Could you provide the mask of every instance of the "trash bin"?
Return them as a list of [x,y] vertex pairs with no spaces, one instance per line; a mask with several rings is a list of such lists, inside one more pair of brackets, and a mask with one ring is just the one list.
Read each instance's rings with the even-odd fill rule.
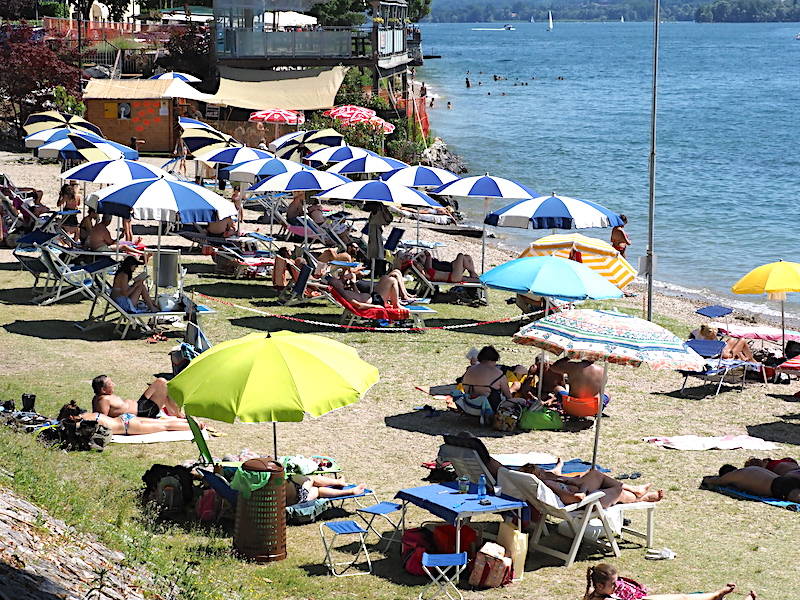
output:
[[[286,549],[285,476],[283,467],[274,461],[262,458],[248,460],[240,468],[241,472],[234,476],[234,484],[238,478],[241,483],[235,486],[240,492],[237,503],[233,541],[234,551],[244,558],[258,562],[271,562],[285,559],[287,555]],[[245,482],[250,484],[249,494],[242,491]]]
[[155,275],[155,279],[159,288],[164,288],[177,287],[178,283],[178,268],[179,252],[161,250],[162,252],[153,254],[153,267]]

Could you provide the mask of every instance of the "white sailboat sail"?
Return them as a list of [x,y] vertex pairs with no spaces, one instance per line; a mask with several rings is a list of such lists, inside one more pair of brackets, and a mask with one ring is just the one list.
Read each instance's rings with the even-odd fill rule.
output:
[[553,28],[553,23],[552,12],[548,10],[548,24],[547,31],[551,31]]
[[620,22],[623,23],[625,22],[624,15],[620,17]]

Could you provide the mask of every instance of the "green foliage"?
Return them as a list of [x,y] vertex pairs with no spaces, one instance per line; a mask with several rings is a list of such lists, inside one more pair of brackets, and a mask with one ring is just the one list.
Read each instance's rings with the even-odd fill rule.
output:
[[431,11],[431,6],[432,0],[408,0],[408,17],[411,22],[417,22],[425,18]]
[[63,86],[59,85],[53,89],[53,101],[57,109],[63,112],[80,116],[84,115],[86,108],[85,104],[81,100],[70,93]]
[[326,3],[313,6],[308,12],[317,18],[321,26],[345,26],[360,25],[366,22],[366,16],[369,6],[366,0],[330,0]]
[[40,2],[38,9],[39,17],[50,17],[63,18],[67,16],[65,7],[62,2],[54,1],[47,2]]
[[193,24],[173,34],[165,45],[169,55],[158,60],[158,64],[166,69],[194,74],[202,79],[207,77],[211,69],[211,33],[208,27]]
[[800,21],[800,6],[796,1],[791,3],[778,0],[718,0],[712,3],[701,6],[695,11],[695,21],[700,22],[795,22]]

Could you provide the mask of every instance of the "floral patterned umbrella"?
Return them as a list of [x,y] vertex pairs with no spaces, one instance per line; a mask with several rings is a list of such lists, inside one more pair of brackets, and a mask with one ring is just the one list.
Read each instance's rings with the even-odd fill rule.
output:
[[[514,342],[525,345],[531,345],[551,353],[578,360],[603,361],[606,369],[609,362],[637,367],[645,363],[655,369],[702,370],[705,361],[682,340],[667,330],[651,322],[618,312],[580,309],[555,313],[525,327],[514,335]],[[592,464],[596,462],[603,402],[598,402],[598,413],[595,423],[595,437]],[[599,398],[602,398],[605,390],[605,375]]]
[[293,125],[299,125],[305,123],[305,116],[295,111],[280,109],[266,109],[251,113],[248,120],[252,122],[259,122],[282,123]]
[[323,115],[344,120],[349,120],[358,115],[365,115],[367,119],[376,116],[376,112],[373,110],[368,108],[355,105],[344,105],[335,107],[324,112]]

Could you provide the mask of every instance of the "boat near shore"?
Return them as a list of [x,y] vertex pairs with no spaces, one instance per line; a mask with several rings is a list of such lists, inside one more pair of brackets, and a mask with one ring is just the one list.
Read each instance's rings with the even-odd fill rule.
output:
[[515,31],[515,29],[511,24],[507,24],[500,28],[471,28],[472,31]]

